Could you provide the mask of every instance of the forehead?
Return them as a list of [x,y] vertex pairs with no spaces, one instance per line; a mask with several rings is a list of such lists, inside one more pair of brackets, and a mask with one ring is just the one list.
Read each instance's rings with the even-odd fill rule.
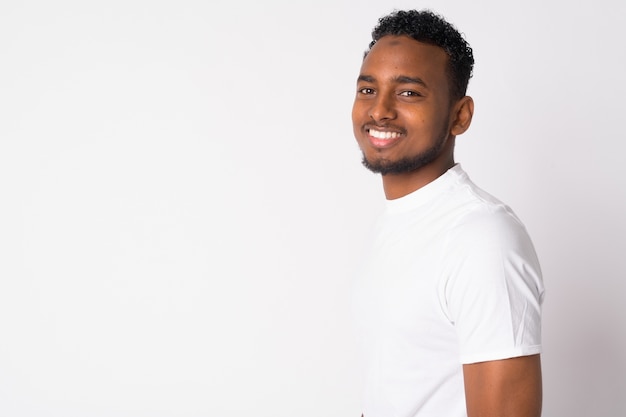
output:
[[393,78],[398,75],[415,76],[435,82],[446,82],[446,72],[448,60],[448,55],[442,48],[417,41],[407,36],[395,36],[389,35],[383,37],[374,44],[362,63],[361,74],[383,77],[386,75]]

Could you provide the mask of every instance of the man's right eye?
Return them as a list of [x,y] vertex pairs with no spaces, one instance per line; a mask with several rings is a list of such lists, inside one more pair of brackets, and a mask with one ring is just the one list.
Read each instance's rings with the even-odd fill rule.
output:
[[360,88],[358,91],[358,93],[366,95],[374,94],[374,89],[367,87],[363,87],[365,88]]

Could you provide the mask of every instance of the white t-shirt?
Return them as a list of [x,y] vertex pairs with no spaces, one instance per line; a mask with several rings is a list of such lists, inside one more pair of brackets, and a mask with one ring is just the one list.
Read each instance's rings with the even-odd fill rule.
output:
[[543,286],[539,264],[531,241],[523,225],[509,208],[474,185],[460,166],[456,165],[435,181],[400,199],[388,200],[386,209],[376,227],[355,282],[354,305],[358,333],[364,356],[365,376],[362,411],[365,417],[466,417],[462,364],[537,354],[541,348],[540,320]]

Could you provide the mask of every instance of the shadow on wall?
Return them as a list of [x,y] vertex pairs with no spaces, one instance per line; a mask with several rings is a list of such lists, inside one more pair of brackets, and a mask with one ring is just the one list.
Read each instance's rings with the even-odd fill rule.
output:
[[614,223],[623,217],[618,214],[619,205],[587,207],[578,203],[579,217],[585,222],[570,222],[561,234],[560,247],[551,252],[559,253],[559,263],[550,265],[547,261],[544,273],[547,291],[544,313],[544,353],[543,357],[544,377],[544,417],[600,417],[626,416],[626,277],[622,263],[623,237],[626,231]]

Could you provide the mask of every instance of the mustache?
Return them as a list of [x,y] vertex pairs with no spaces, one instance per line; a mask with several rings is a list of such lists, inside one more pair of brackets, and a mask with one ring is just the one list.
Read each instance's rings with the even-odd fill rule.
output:
[[393,131],[404,134],[406,131],[405,129],[399,126],[393,124],[385,123],[371,123],[371,122],[363,125],[364,130],[369,130],[373,128],[376,129]]

